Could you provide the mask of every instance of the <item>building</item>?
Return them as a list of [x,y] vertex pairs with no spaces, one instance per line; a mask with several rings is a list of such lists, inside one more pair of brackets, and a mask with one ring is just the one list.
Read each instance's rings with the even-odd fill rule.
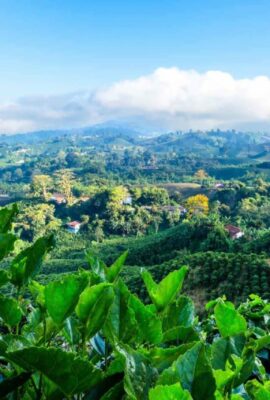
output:
[[215,186],[215,188],[220,189],[218,188],[223,188],[226,186],[222,183],[216,183]]
[[81,196],[79,199],[79,201],[83,202],[87,202],[89,199],[90,201],[90,197],[88,196]]
[[66,199],[64,195],[60,193],[53,193],[50,198],[49,200],[52,202],[56,203],[58,205],[64,204],[66,203]]
[[166,206],[162,206],[162,210],[165,211],[173,213],[173,212],[177,212],[177,211],[182,215],[186,213],[187,211],[183,206],[179,205],[164,205]]
[[132,196],[130,195],[125,196],[124,198],[121,202],[122,205],[132,205]]
[[78,221],[72,221],[68,223],[67,224],[67,230],[71,233],[75,233],[75,234],[79,232],[81,225],[82,224]]
[[244,236],[244,232],[238,227],[231,225],[226,225],[225,228],[226,230],[229,234],[232,239],[238,239]]

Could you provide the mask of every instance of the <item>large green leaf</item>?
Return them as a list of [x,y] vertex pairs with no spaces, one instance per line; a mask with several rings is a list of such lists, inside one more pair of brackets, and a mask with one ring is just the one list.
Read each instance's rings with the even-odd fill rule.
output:
[[213,376],[213,373],[205,353],[205,346],[200,342],[196,344],[182,355],[173,363],[171,367],[163,371],[158,381],[158,384],[166,385],[174,384],[180,381],[182,387],[190,392],[194,400],[203,400],[207,399],[209,400],[213,399],[216,388],[215,380]]
[[6,270],[0,269],[0,287],[5,285],[7,282],[8,284],[9,278],[8,274]]
[[43,260],[48,251],[50,251],[54,245],[54,238],[52,234],[50,236],[38,239],[33,245],[24,250],[16,256],[12,263],[10,268],[11,274],[11,282],[16,286],[20,287],[29,282],[29,280],[35,276],[39,271]]
[[163,337],[162,330],[162,323],[157,314],[154,312],[140,301],[139,298],[134,295],[131,295],[129,301],[129,306],[134,310],[135,316],[141,335],[144,339],[146,341],[153,344],[157,344],[161,342]]
[[164,332],[163,336],[163,340],[166,344],[166,342],[187,343],[197,341],[201,338],[200,337],[197,331],[192,327],[190,327],[176,326]]
[[99,278],[98,281],[105,281],[105,271],[106,267],[105,263],[101,260],[94,254],[90,251],[87,251],[86,253],[85,251],[86,259],[93,273],[96,278]]
[[169,305],[163,318],[163,330],[166,331],[176,326],[189,327],[193,324],[195,312],[194,305],[191,299],[185,296],[180,296],[178,299]]
[[13,250],[15,241],[17,239],[15,235],[8,233],[2,234],[4,233],[0,233],[0,261],[4,258]]
[[114,342],[116,340],[125,343],[129,343],[134,341],[138,335],[138,331],[139,329],[137,321],[135,317],[135,312],[129,304],[131,294],[129,290],[125,284],[120,280],[117,284],[115,288],[115,295],[114,300],[107,319],[104,331],[106,335],[110,340]]
[[31,347],[21,350],[7,353],[8,359],[28,372],[37,371],[43,374],[58,386],[66,396],[71,396],[77,393],[83,392],[89,389],[102,380],[102,374],[100,370],[95,368],[90,362],[75,356],[75,354],[66,352],[60,349],[39,347]]
[[86,337],[91,337],[95,335],[102,327],[106,319],[114,298],[114,293],[112,285],[108,283],[101,283],[88,288],[86,288],[81,294],[76,308],[76,312],[79,318],[85,325],[85,333]]
[[177,383],[173,385],[159,385],[154,388],[150,389],[149,396],[149,400],[192,400],[192,398],[189,392],[181,387],[180,383]]
[[29,283],[28,287],[34,299],[41,309],[45,309],[45,286],[34,280],[33,280]]
[[250,380],[245,386],[247,392],[252,400],[270,400],[270,386],[269,381],[264,384],[262,384],[256,380]]
[[21,321],[22,315],[23,315],[18,303],[15,299],[3,296],[0,296],[0,316],[7,325],[11,327],[15,326]]
[[158,376],[158,373],[156,369],[152,367],[149,360],[141,354],[127,347],[123,348],[123,346],[119,351],[125,358],[125,370],[124,387],[129,399],[134,400],[148,400],[148,393],[150,388],[154,386]]
[[[118,400],[124,398],[123,395],[124,397],[125,391],[124,393],[123,381],[121,381],[114,386],[102,396],[99,400]],[[89,398],[89,400],[93,400],[91,399]]]
[[219,390],[222,389],[234,380],[235,377],[238,377],[238,375],[243,366],[243,362],[241,358],[234,355],[230,355],[232,356],[226,361],[225,368],[223,369],[218,369],[213,371],[216,382],[217,387]]
[[227,337],[237,335],[245,332],[247,328],[247,324],[245,318],[237,311],[232,303],[227,301],[225,302],[221,300],[217,304],[214,309],[214,313],[217,325],[220,332],[223,337]]
[[154,281],[150,273],[145,269],[142,270],[142,277],[147,288],[150,297],[157,308],[157,310],[161,311],[165,309],[175,298],[181,289],[186,274],[188,269],[185,266],[180,269],[174,271],[170,273],[158,284]]
[[11,228],[12,223],[14,218],[18,213],[18,208],[16,204],[13,204],[11,208],[7,207],[0,210],[0,233],[4,233],[8,232]]
[[230,359],[233,355],[241,357],[246,343],[246,338],[243,334],[225,338],[221,337],[217,338],[211,345],[211,363],[213,368],[218,370],[219,369],[225,370],[226,363],[228,359]]
[[183,354],[192,347],[193,347],[194,343],[187,343],[189,344],[185,344],[173,347],[165,348],[159,347],[155,347],[145,350],[147,349],[141,349],[140,352],[150,360],[151,360],[151,363],[159,372],[160,373],[165,369],[169,368],[174,361],[182,354]]
[[78,344],[80,340],[79,321],[71,316],[64,321],[63,334],[69,343],[73,345],[76,344]]
[[118,276],[124,264],[128,254],[128,251],[125,251],[124,253],[119,256],[116,260],[109,268],[105,267],[105,269],[106,279],[110,282],[114,282],[115,280]]
[[85,288],[88,282],[88,278],[84,274],[78,275],[68,275],[61,278],[60,280],[54,281],[48,284],[45,289],[45,304],[49,314],[56,324],[62,324],[67,317],[69,317],[74,310],[78,302],[80,295]]

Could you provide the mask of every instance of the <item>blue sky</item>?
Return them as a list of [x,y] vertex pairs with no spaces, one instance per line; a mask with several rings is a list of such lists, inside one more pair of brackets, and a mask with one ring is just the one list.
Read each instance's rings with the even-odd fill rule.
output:
[[62,93],[82,89],[89,89],[127,78],[132,78],[152,72],[155,68],[176,66],[183,69],[194,69],[201,71],[215,69],[230,72],[236,77],[249,77],[262,74],[270,74],[270,2],[266,0],[228,0],[224,1],[214,0],[184,0],[139,0],[133,1],[105,0],[1,0],[0,19],[0,98],[10,98],[32,94],[47,94]]
[[[254,82],[255,77],[262,75],[270,76],[270,0],[155,0],[120,1],[115,0],[1,0],[0,17],[0,131],[33,130],[39,128],[74,126],[104,121],[110,118],[148,119],[167,128],[194,127],[201,124],[206,127],[224,126],[267,126],[270,118],[270,105],[265,108],[265,100],[270,89],[270,80]],[[242,109],[235,118],[227,119],[230,113],[234,114],[236,104],[245,103],[251,92],[256,94],[246,104],[245,115],[249,115],[258,99],[261,106],[253,118],[242,117]],[[162,104],[153,104],[147,115],[141,110],[147,108],[142,99],[148,98],[151,105],[154,97],[160,100],[166,98]],[[180,89],[170,99],[166,99],[167,86],[172,92],[175,81]],[[188,106],[203,93],[202,102],[195,111]],[[131,81],[128,89],[124,84],[116,89],[110,86],[115,82],[122,82],[127,79]],[[133,95],[134,83],[137,89],[128,109],[122,112],[128,98]],[[229,73],[233,80],[224,75],[207,75],[212,70]],[[184,119],[170,121],[170,114],[184,115]],[[195,69],[199,76],[182,72]],[[220,92],[230,87],[229,91],[220,99]],[[161,113],[165,115],[162,121],[155,116]],[[157,68],[164,68],[164,72],[155,74]],[[213,110],[213,104],[221,100],[220,105]],[[250,79],[247,86],[240,79]],[[149,77],[143,82],[135,79]],[[225,89],[221,83],[228,80]],[[171,67],[178,68],[178,74]],[[200,91],[193,89],[197,85]],[[209,104],[207,110],[203,104]]]

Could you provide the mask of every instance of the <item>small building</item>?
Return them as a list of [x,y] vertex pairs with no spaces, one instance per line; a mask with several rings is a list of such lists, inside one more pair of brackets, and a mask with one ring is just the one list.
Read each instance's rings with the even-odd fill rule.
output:
[[178,211],[181,215],[185,214],[187,211],[183,206],[179,205],[164,205],[166,206],[162,206],[162,210],[165,211],[173,213]]
[[49,201],[56,203],[58,205],[64,204],[66,203],[66,199],[64,195],[60,193],[53,193],[50,198]]
[[122,205],[132,205],[132,196],[130,195],[125,196],[124,198],[121,202]]
[[71,233],[75,233],[75,234],[79,232],[81,225],[82,224],[78,221],[72,221],[68,223],[67,224],[67,230]]
[[225,228],[226,230],[229,234],[232,239],[238,239],[244,236],[244,232],[238,227],[231,225],[226,225]]
[[83,202],[87,202],[89,199],[90,201],[90,197],[88,196],[81,196],[79,199],[79,201]]
[[221,187],[221,189],[225,187],[224,183],[216,183],[215,186],[215,188],[220,189]]

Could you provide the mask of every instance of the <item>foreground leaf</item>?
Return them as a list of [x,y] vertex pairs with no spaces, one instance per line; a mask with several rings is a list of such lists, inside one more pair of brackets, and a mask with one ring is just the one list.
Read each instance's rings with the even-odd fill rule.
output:
[[134,310],[136,320],[142,336],[146,341],[155,344],[161,343],[163,337],[162,330],[162,323],[156,313],[152,311],[139,300],[139,298],[134,295],[130,295],[129,306]]
[[270,400],[270,386],[269,381],[265,383],[265,385],[262,384],[255,380],[251,380],[253,381],[249,381],[245,386],[246,389],[252,400]]
[[9,233],[1,234],[0,232],[0,261],[6,257],[14,248],[14,244],[17,239],[15,235]]
[[180,384],[181,383],[177,383],[173,385],[159,385],[152,389],[150,389],[149,396],[149,400],[192,400],[192,398],[190,394],[187,390],[183,390]]
[[150,297],[157,308],[158,311],[162,311],[174,300],[176,296],[179,292],[183,284],[184,279],[187,272],[187,267],[183,267],[180,269],[174,271],[170,273],[158,284],[154,281],[151,275],[147,270],[143,269],[142,272],[142,277],[147,288]]
[[125,358],[125,370],[124,387],[126,392],[130,399],[135,400],[148,400],[148,393],[150,388],[154,386],[158,376],[158,373],[156,369],[152,367],[149,360],[141,354],[131,349],[127,348],[122,348],[118,350]]
[[59,349],[39,347],[30,347],[25,349],[13,352],[7,352],[7,358],[28,372],[37,371],[43,374],[60,388],[66,396],[71,396],[77,393],[83,392],[89,389],[96,384],[102,379],[102,373],[89,362],[78,357],[74,354],[65,352]]
[[10,208],[7,207],[0,210],[0,233],[4,233],[8,232],[11,228],[12,223],[14,218],[18,213],[18,209],[17,204],[12,204],[14,205]]
[[171,329],[176,326],[188,327],[192,326],[194,320],[195,310],[194,305],[191,299],[185,296],[180,296],[178,299],[169,305],[163,318],[163,327],[164,331]]
[[171,367],[166,370],[164,370],[158,380],[158,384],[174,384],[180,381],[182,387],[190,392],[194,400],[203,400],[207,399],[209,400],[213,399],[216,388],[215,380],[213,376],[212,370],[206,357],[205,350],[205,346],[201,343],[197,343],[190,349],[176,360]]
[[13,261],[10,268],[11,274],[11,282],[16,286],[20,287],[29,282],[30,279],[36,275],[39,271],[43,260],[48,251],[50,251],[54,245],[54,238],[52,234],[50,236],[38,239],[33,245],[27,248],[17,255]]
[[235,309],[234,305],[230,302],[225,302],[221,301],[215,306],[214,313],[217,325],[220,332],[223,337],[227,337],[231,336],[238,335],[245,332],[247,328],[247,324],[245,318]]
[[59,280],[50,283],[46,286],[45,291],[45,304],[49,314],[56,324],[62,324],[67,317],[69,317],[74,310],[78,302],[80,294],[85,288],[88,282],[87,277],[83,275],[69,275],[65,276]]
[[7,297],[1,296],[0,297],[0,316],[8,326],[12,327],[17,325],[20,321],[23,315],[18,303],[15,299]]
[[119,256],[116,260],[109,268],[105,266],[105,270],[106,278],[109,282],[114,282],[118,276],[124,264],[128,254],[128,251],[125,251],[124,253]]
[[8,283],[9,279],[8,273],[4,270],[1,269],[0,272],[0,287],[6,285],[4,284]]
[[125,343],[129,343],[134,341],[138,335],[138,329],[139,331],[138,323],[135,317],[135,312],[130,305],[129,301],[132,294],[124,283],[120,280],[117,284],[115,288],[115,295],[114,300],[109,313],[104,330],[107,337],[113,342],[116,340]]
[[112,305],[114,297],[114,292],[111,284],[106,283],[102,283],[85,289],[80,296],[79,301],[76,308],[76,312],[80,320],[84,323],[85,327],[85,334],[87,338],[94,336],[102,327],[107,317],[109,310]]

